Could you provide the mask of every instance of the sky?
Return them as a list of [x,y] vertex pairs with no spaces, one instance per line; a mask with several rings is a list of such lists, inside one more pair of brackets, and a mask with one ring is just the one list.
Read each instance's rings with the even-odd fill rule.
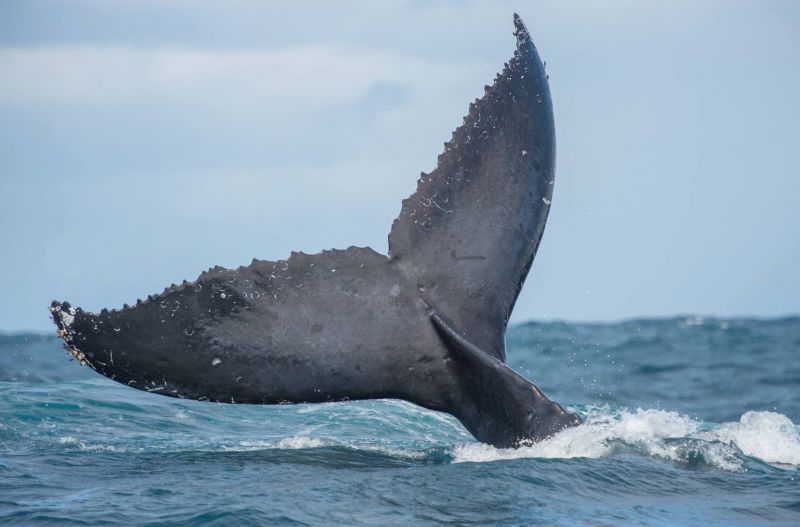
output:
[[359,245],[386,252],[389,227],[422,171],[430,171],[450,134],[514,51],[512,12],[521,13],[548,68],[555,111],[558,155],[553,205],[543,241],[511,321],[559,319],[590,321],[680,315],[769,317],[800,313],[800,3],[792,0],[620,2],[504,1],[279,2],[163,0],[3,0],[0,11],[0,331],[47,330],[50,326],[47,307],[52,299],[64,299],[90,310],[122,306],[216,265],[234,267],[258,259],[283,259],[294,249],[308,252]]

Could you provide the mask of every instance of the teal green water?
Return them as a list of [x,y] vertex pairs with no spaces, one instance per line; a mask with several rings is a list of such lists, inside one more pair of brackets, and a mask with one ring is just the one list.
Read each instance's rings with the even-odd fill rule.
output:
[[800,318],[766,320],[677,318],[605,324],[532,323],[510,328],[508,361],[553,397],[581,413],[587,423],[534,446],[502,451],[477,443],[456,420],[396,400],[270,407],[214,404],[170,399],[120,386],[70,361],[54,337],[34,335],[0,336],[0,523],[14,525],[584,525],[800,525]]

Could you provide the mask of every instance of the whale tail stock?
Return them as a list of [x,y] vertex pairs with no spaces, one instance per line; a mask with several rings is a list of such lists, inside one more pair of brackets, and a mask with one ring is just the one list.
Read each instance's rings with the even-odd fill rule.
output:
[[50,309],[66,348],[77,360],[111,379],[140,389],[169,396],[222,402],[271,404],[396,397],[457,416],[478,439],[500,447],[541,439],[581,421],[505,365],[505,326],[540,243],[551,201],[555,159],[555,138],[551,98],[544,67],[521,19],[515,14],[517,45],[513,58],[473,105],[438,159],[436,169],[420,177],[415,193],[405,200],[389,235],[389,257],[367,248],[327,251],[313,255],[297,253],[279,262],[255,260],[247,267],[210,269],[193,282],[175,285],[131,307],[94,314],[54,301]]

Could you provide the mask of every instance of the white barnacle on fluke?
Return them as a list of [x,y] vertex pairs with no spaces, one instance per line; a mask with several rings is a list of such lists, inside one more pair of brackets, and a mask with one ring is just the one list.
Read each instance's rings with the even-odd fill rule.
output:
[[54,306],[49,309],[53,315],[53,319],[56,320],[56,315],[63,329],[62,330],[70,327],[74,321],[75,313],[76,313],[74,309],[70,308],[68,310],[64,310],[59,306]]
[[57,336],[64,341],[64,349],[83,366],[87,366],[86,356],[77,347],[72,344],[73,331],[70,329],[74,322],[77,311],[67,304],[61,305],[54,303],[49,309],[51,313],[51,317],[58,327],[57,332]]

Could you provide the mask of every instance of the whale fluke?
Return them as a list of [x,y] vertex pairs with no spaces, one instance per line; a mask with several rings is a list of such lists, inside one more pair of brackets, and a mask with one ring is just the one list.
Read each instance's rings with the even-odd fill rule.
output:
[[388,257],[368,248],[353,247],[310,255],[296,252],[283,261],[256,260],[238,269],[211,268],[192,282],[183,282],[124,309],[91,313],[54,301],[49,310],[67,349],[79,362],[122,384],[168,396],[229,403],[280,404],[397,397],[457,417],[477,439],[503,448],[540,440],[581,421],[576,414],[569,413],[505,364],[505,332],[508,320],[542,237],[552,197],[555,156],[555,138],[551,98],[544,67],[521,19],[515,14],[517,46],[514,55],[481,98],[469,105],[468,113],[445,146],[432,173],[420,175],[415,193],[402,202],[401,212],[390,229]]
[[554,181],[555,139],[551,99],[542,64],[521,19],[515,15],[517,50],[493,84],[486,87],[484,96],[471,105],[463,124],[455,131],[433,172],[420,178],[416,192],[403,202],[401,213],[393,224],[389,238],[389,256],[402,272],[418,282],[422,296],[436,303],[438,309],[448,314],[477,346],[501,360],[505,360],[504,337],[507,322],[539,244],[548,215]]

